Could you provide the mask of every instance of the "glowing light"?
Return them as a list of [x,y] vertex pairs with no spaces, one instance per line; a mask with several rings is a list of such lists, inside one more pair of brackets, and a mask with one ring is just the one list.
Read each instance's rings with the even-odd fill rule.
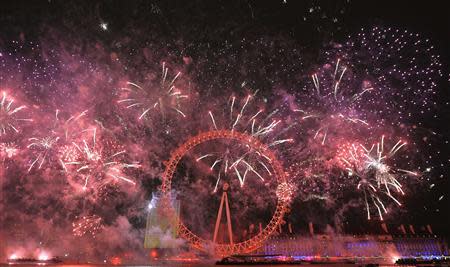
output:
[[50,257],[49,257],[48,253],[44,252],[41,252],[38,257],[38,260],[42,261],[46,261],[49,260]]
[[148,206],[148,210],[151,210],[155,208],[156,207],[156,203],[155,199],[153,199],[149,202]]
[[122,259],[120,257],[116,256],[112,258],[111,259],[111,264],[115,265],[119,265],[122,264]]
[[391,259],[393,264],[394,264],[401,258],[398,256],[392,256]]
[[101,29],[105,31],[108,30],[108,23],[104,22],[101,22],[99,25]]
[[150,251],[150,257],[154,259],[158,257],[158,253],[157,250],[153,249]]

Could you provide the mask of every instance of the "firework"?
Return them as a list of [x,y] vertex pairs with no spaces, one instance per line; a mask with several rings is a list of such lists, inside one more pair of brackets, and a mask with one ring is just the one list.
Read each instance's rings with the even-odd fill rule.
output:
[[26,105],[21,105],[17,107],[14,103],[14,99],[8,96],[6,92],[2,92],[0,103],[0,137],[7,134],[9,132],[13,132],[18,133],[20,128],[19,126],[21,122],[28,121],[32,121],[32,119],[23,117],[22,113],[25,108],[26,110]]
[[67,144],[71,144],[71,143],[79,134],[88,131],[86,130],[75,130],[77,121],[86,115],[87,110],[82,112],[79,114],[70,116],[67,120],[61,120],[59,116],[59,110],[56,110],[53,125],[50,130],[43,135],[33,137],[28,139],[29,143],[26,147],[33,152],[34,157],[28,169],[30,172],[35,165],[40,169],[49,157],[56,162],[60,161],[60,156],[66,152],[60,150],[66,150]]
[[101,188],[106,184],[117,181],[122,181],[130,184],[135,185],[135,182],[124,174],[125,170],[140,167],[139,164],[135,163],[128,164],[123,162],[123,158],[126,153],[121,147],[109,142],[105,142],[102,144],[98,143],[96,139],[95,128],[92,143],[85,140],[78,144],[74,142],[71,144],[75,147],[68,152],[64,158],[60,159],[61,164],[66,173],[71,176],[75,176],[76,180],[82,185],[83,192],[89,188],[94,189]]
[[150,87],[144,87],[134,82],[127,82],[128,87],[120,88],[125,94],[125,98],[118,100],[118,103],[126,105],[127,109],[133,108],[140,109],[139,120],[149,117],[155,110],[159,111],[164,118],[167,111],[167,109],[175,111],[179,116],[186,117],[186,116],[180,108],[180,101],[187,98],[188,96],[184,94],[176,87],[175,82],[181,74],[179,71],[172,79],[168,79],[168,69],[163,62],[162,69],[161,81],[157,89]]
[[49,137],[39,138],[30,138],[29,140],[31,143],[26,147],[28,148],[39,149],[40,151],[29,167],[28,170],[29,171],[33,168],[36,163],[38,163],[38,168],[40,169],[45,161],[47,157],[50,150],[55,146],[59,139],[59,137],[51,136],[47,136]]
[[304,160],[298,160],[290,164],[288,169],[289,175],[295,182],[297,188],[301,188],[303,190],[296,191],[298,197],[299,197],[304,201],[308,201],[312,199],[327,200],[334,197],[342,185],[335,178],[332,172],[331,173],[330,162],[323,155],[315,156],[310,154],[304,157]]
[[442,76],[440,58],[430,40],[409,31],[391,28],[374,27],[367,29],[361,29],[358,34],[349,36],[347,41],[340,45],[336,45],[325,52],[328,61],[338,57],[347,61],[353,70],[358,70],[357,76],[371,83],[372,91],[370,97],[361,107],[385,118],[410,119],[414,116],[428,113],[435,104],[436,89],[438,81]]
[[87,110],[84,111],[80,113],[73,115],[72,115],[67,119],[65,120],[60,118],[59,113],[61,112],[58,110],[56,110],[55,115],[54,129],[51,131],[58,133],[60,139],[64,138],[65,142],[70,142],[77,136],[81,133],[87,131],[87,129],[85,129],[79,130],[77,122],[87,114]]
[[[247,145],[237,144],[233,142],[227,144],[225,151],[217,152],[212,151],[206,154],[202,154],[196,158],[196,161],[208,162],[211,171],[216,172],[216,180],[214,188],[215,193],[219,187],[219,184],[222,178],[229,175],[236,176],[241,187],[243,187],[248,176],[252,174],[263,182],[265,176],[272,176],[272,172],[269,167],[268,161],[271,161],[264,153],[257,148]],[[239,104],[235,96],[231,96],[227,109],[225,121],[225,127],[232,131],[241,131],[249,134],[250,136],[264,141],[270,139],[267,146],[270,147],[293,141],[292,139],[277,139],[278,134],[274,134],[275,129],[282,121],[273,119],[273,116],[279,111],[276,110],[264,117],[264,111],[260,109],[252,113],[248,111],[248,107],[255,94],[250,94]],[[219,126],[211,110],[208,113],[212,126],[215,130],[219,130]]]
[[74,222],[72,224],[73,229],[72,230],[74,236],[80,237],[84,236],[88,234],[95,238],[97,233],[101,230],[102,226],[102,218],[96,215],[92,215],[90,216],[83,216],[79,218]]
[[388,164],[400,149],[401,150],[407,143],[400,140],[393,146],[389,149],[385,149],[385,138],[383,135],[379,142],[373,145],[369,148],[359,144],[348,144],[340,151],[339,158],[342,167],[346,169],[349,177],[354,177],[358,178],[357,189],[362,190],[364,195],[364,201],[366,208],[368,220],[371,218],[371,212],[370,205],[374,205],[382,221],[383,219],[382,214],[388,212],[387,208],[383,201],[383,197],[392,200],[399,206],[402,205],[395,195],[397,194],[404,195],[403,187],[399,178],[405,175],[418,176],[418,172],[398,168],[394,165]]
[[300,119],[303,124],[308,124],[309,128],[315,128],[313,136],[317,140],[323,145],[330,136],[344,134],[341,132],[358,131],[360,127],[368,128],[371,126],[367,120],[368,115],[360,108],[374,89],[369,81],[362,81],[356,77],[352,71],[338,58],[334,64],[326,64],[317,70],[305,84],[305,86],[299,96],[300,100],[299,108],[293,110],[300,114]]
[[63,164],[63,162],[71,162],[75,161],[82,156],[81,155],[81,154],[77,148],[77,147],[72,144],[66,144],[68,145],[63,145],[59,148],[58,153],[58,158],[62,166]]
[[277,188],[276,193],[277,196],[281,201],[290,203],[292,200],[292,198],[296,189],[294,184],[289,182],[283,182],[279,184]]
[[0,143],[0,158],[4,159],[7,158],[11,158],[17,154],[19,150],[15,144],[13,143]]

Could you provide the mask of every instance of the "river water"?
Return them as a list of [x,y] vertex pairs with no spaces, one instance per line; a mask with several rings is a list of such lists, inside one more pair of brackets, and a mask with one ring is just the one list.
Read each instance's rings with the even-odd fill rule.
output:
[[[127,267],[125,266],[134,267],[172,267],[170,266],[179,267],[198,267],[221,266],[237,267],[248,266],[256,266],[254,265],[215,265],[215,262],[170,262],[163,261],[159,262],[154,262],[150,264],[125,264],[121,265],[101,264],[48,264],[45,266],[54,267],[122,267],[120,266]],[[304,265],[311,265],[311,267],[345,267],[360,266],[364,266],[364,264],[336,264],[301,264]],[[20,264],[13,264],[19,267],[33,267],[38,266],[42,267],[44,265]],[[262,265],[260,266],[272,267],[270,266],[285,267],[291,267],[296,265],[288,265],[277,264],[275,265]],[[10,267],[13,265],[4,264],[0,264],[1,267]],[[378,265],[381,266],[396,266],[394,265]]]

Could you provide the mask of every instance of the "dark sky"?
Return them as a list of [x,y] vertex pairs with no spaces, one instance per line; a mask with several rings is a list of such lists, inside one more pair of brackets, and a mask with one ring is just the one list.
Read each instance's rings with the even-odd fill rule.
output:
[[[58,27],[64,26],[87,25],[93,21],[103,20],[108,23],[118,31],[126,25],[141,25],[145,22],[151,23],[155,13],[162,12],[167,24],[166,35],[179,34],[182,29],[202,29],[208,37],[214,36],[213,30],[228,29],[232,28],[244,30],[249,30],[245,33],[264,34],[265,31],[289,33],[297,38],[301,38],[316,26],[327,27],[322,14],[326,13],[328,17],[336,17],[340,20],[335,24],[342,25],[340,33],[344,34],[376,22],[398,27],[404,27],[428,35],[447,48],[450,23],[447,12],[446,1],[432,1],[428,2],[416,1],[352,1],[348,0],[328,1],[266,1],[199,1],[194,1],[43,1],[3,1],[1,10],[2,34],[22,32],[30,34],[38,34],[43,25],[47,23],[57,23]],[[322,6],[322,12],[317,16],[312,16],[314,21],[302,22],[304,16],[308,16],[309,9],[314,6]],[[309,32],[308,39],[317,39],[313,32]]]

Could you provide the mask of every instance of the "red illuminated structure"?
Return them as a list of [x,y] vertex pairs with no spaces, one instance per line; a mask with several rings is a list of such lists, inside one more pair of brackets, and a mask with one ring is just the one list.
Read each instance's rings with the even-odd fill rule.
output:
[[227,221],[228,231],[229,238],[230,244],[233,244],[233,235],[232,230],[231,213],[229,207],[228,196],[227,191],[229,186],[228,183],[225,183],[223,189],[220,205],[215,225],[213,238],[213,242],[216,243],[219,228],[223,210],[224,204],[225,202],[225,209]]
[[[273,171],[273,174],[276,179],[278,185],[286,183],[286,175],[281,164],[277,159],[272,151],[264,144],[257,139],[247,134],[228,130],[216,130],[212,131],[204,132],[190,138],[173,152],[170,159],[166,164],[166,169],[163,176],[162,187],[162,200],[167,208],[166,211],[168,216],[174,212],[173,208],[170,201],[172,178],[177,168],[178,163],[189,150],[200,144],[213,140],[221,139],[236,140],[266,155]],[[247,240],[238,243],[220,244],[210,240],[202,239],[185,226],[181,220],[178,220],[178,235],[188,241],[191,246],[200,250],[205,251],[213,247],[216,255],[221,256],[246,253],[253,251],[262,246],[265,240],[275,232],[283,221],[283,217],[288,208],[289,203],[286,199],[278,197],[276,209],[271,219],[265,228],[262,229],[258,234]]]

